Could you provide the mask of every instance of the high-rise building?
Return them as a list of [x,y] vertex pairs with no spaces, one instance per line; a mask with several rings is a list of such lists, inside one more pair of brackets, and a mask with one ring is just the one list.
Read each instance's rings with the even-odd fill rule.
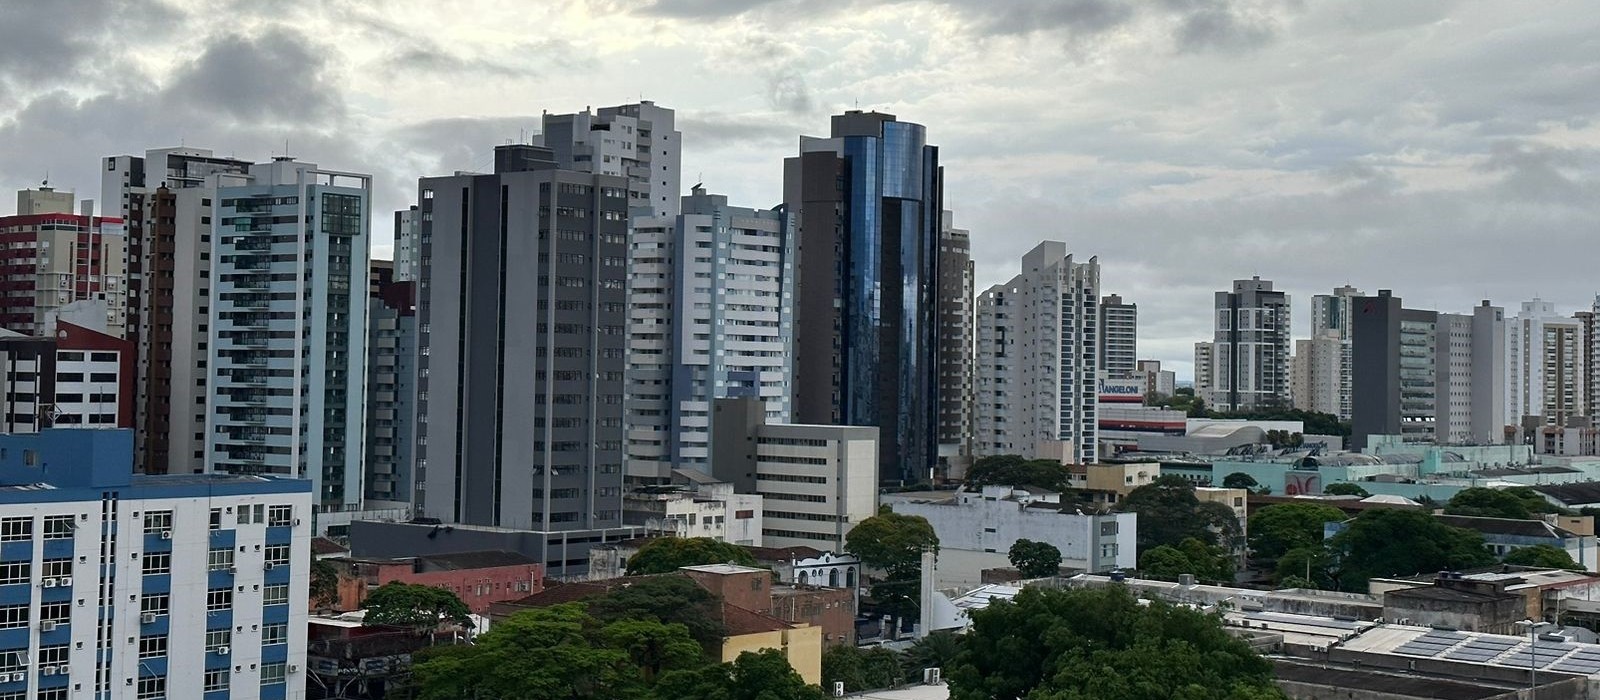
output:
[[1125,303],[1121,295],[1106,295],[1100,301],[1099,331],[1102,336],[1099,353],[1099,369],[1109,377],[1132,377],[1137,367],[1137,304]]
[[85,301],[104,302],[104,313],[94,326],[120,338],[126,330],[127,297],[125,259],[127,243],[122,218],[94,216],[94,202],[84,201],[81,213],[74,213],[74,193],[43,188],[17,192],[17,211],[29,213],[0,217],[0,241],[8,252],[0,267],[6,291],[0,298],[0,328],[26,335],[48,334],[52,329],[53,319],[69,304]]
[[1558,313],[1553,303],[1536,298],[1521,304],[1521,312],[1506,321],[1506,418],[1514,425],[1524,428],[1544,426],[1573,427],[1585,413],[1588,394],[1583,368],[1586,354],[1584,324],[1578,319]]
[[393,280],[400,282],[412,281],[416,279],[418,262],[417,253],[420,224],[417,206],[413,205],[407,209],[394,211]]
[[417,326],[415,308],[416,282],[392,280],[384,284],[368,300],[367,354],[366,451],[364,487],[366,501],[409,504],[411,500],[416,386]]
[[35,338],[0,330],[0,433],[31,433],[53,427],[134,428],[134,349],[130,341],[60,320],[53,333]]
[[1223,411],[1238,411],[1267,407],[1282,407],[1288,405],[1290,377],[1289,366],[1291,324],[1290,301],[1287,293],[1274,290],[1272,281],[1254,277],[1249,280],[1235,280],[1232,291],[1216,292],[1215,299],[1214,369],[1213,385],[1208,405]]
[[939,372],[938,455],[946,477],[957,477],[964,473],[971,459],[974,403],[974,306],[975,284],[974,266],[971,256],[970,231],[953,227],[953,212],[943,211],[941,221],[938,303]]
[[785,212],[729,206],[726,196],[710,194],[698,186],[682,199],[680,215],[634,218],[628,268],[630,272],[628,333],[627,474],[632,482],[662,483],[679,467],[709,472],[710,413],[715,398],[746,396],[761,399],[770,422],[789,423],[792,374],[792,322],[794,222]]
[[1338,415],[1349,407],[1344,405],[1347,387],[1343,374],[1349,349],[1348,343],[1327,330],[1308,339],[1296,339],[1295,353],[1291,360],[1292,387],[1291,394],[1293,406],[1298,409]]
[[137,347],[136,451],[139,469],[145,473],[189,473],[203,471],[205,416],[208,398],[205,345],[209,326],[211,299],[211,241],[218,174],[246,174],[249,161],[215,157],[209,149],[171,148],[148,151],[144,157],[128,155],[105,157],[101,191],[109,212],[119,213],[127,223],[128,310],[126,335]]
[[556,163],[564,169],[628,178],[629,216],[675,216],[679,211],[681,188],[681,133],[675,129],[675,112],[649,101],[636,103],[560,115],[544,114],[542,122],[543,132],[533,143],[549,148]]
[[1399,435],[1409,442],[1494,444],[1503,441],[1504,421],[1498,392],[1503,383],[1503,310],[1485,303],[1467,315],[1408,309],[1388,290],[1380,290],[1376,297],[1356,297],[1352,299],[1353,425],[1354,446],[1363,447],[1371,435]]
[[1584,354],[1583,362],[1584,372],[1588,394],[1585,412],[1593,427],[1600,428],[1600,295],[1596,295],[1592,309],[1575,315],[1582,325],[1582,331]]
[[[1332,294],[1312,296],[1311,335],[1313,339],[1330,338],[1338,341],[1340,349],[1338,373],[1336,377],[1338,387],[1332,404],[1319,395],[1315,402],[1325,408],[1313,409],[1337,415],[1343,420],[1349,420],[1351,416],[1351,318],[1351,300],[1363,294],[1357,289],[1347,285],[1332,289]],[[1335,410],[1323,410],[1331,405]]]
[[133,441],[129,430],[54,429],[26,435],[0,435],[0,538],[7,550],[4,567],[9,594],[0,605],[10,628],[0,643],[0,666],[11,670],[0,694],[17,698],[304,698],[311,519],[311,484],[305,480],[237,475],[132,475]]
[[800,216],[795,313],[795,420],[802,423],[880,427],[880,478],[887,482],[914,482],[928,477],[937,465],[939,397],[938,289],[943,180],[936,146],[928,145],[924,127],[878,112],[851,111],[832,117],[831,138],[801,137],[800,155],[785,160],[785,201],[789,212]]
[[514,144],[496,148],[496,172],[427,178],[420,180],[421,260],[418,300],[419,333],[414,502],[419,514],[452,522],[568,532],[616,527],[622,523],[624,376],[625,372],[629,186],[628,178],[560,169],[550,148]]
[[1148,397],[1154,396],[1165,397],[1172,397],[1176,390],[1176,373],[1171,370],[1163,370],[1160,360],[1138,360],[1134,376],[1143,382],[1143,396]]
[[1045,241],[1022,257],[1023,274],[983,292],[977,300],[976,405],[976,436],[974,452],[978,456],[1013,454],[1071,464],[1097,462],[1098,425],[1096,415],[1099,336],[1095,330],[1099,316],[1100,278],[1097,257],[1077,263],[1063,242]]
[[1205,402],[1209,406],[1215,386],[1215,343],[1208,341],[1199,341],[1194,344],[1194,371],[1193,387],[1195,396]]
[[370,240],[371,176],[322,168],[281,156],[268,163],[252,165],[247,175],[219,176],[211,237],[211,316],[206,363],[210,396],[205,425],[205,469],[242,474],[284,474],[313,480],[318,507],[327,511],[355,510],[361,502],[364,453],[367,309],[366,281]]

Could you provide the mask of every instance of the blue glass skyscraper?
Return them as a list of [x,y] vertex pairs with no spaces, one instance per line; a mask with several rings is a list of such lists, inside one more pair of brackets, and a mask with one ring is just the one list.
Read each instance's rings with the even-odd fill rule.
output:
[[852,111],[833,117],[831,138],[802,137],[800,156],[786,160],[785,193],[789,211],[798,213],[800,225],[796,275],[794,416],[797,422],[879,427],[880,478],[889,483],[925,479],[937,462],[938,372],[937,291],[943,182],[937,147],[927,145],[924,127],[882,113]]

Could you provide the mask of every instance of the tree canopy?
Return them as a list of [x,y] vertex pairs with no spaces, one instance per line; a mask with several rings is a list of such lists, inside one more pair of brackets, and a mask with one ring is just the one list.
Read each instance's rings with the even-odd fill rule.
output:
[[721,603],[715,596],[684,575],[646,577],[625,587],[615,588],[601,595],[587,599],[588,612],[602,623],[634,619],[646,619],[668,624],[682,624],[694,639],[706,649],[708,655],[714,655],[720,646],[725,632],[722,622]]
[[663,537],[649,540],[627,561],[627,575],[636,575],[668,573],[686,566],[727,563],[755,566],[757,562],[748,550],[737,545],[704,537],[685,538],[675,537]]
[[1162,545],[1143,552],[1138,561],[1141,574],[1160,579],[1177,580],[1181,574],[1191,574],[1203,581],[1233,583],[1235,569],[1233,559],[1225,548],[1207,544],[1195,538],[1188,538],[1176,545]]
[[1503,563],[1512,565],[1545,568],[1563,569],[1575,571],[1584,571],[1585,567],[1573,560],[1565,550],[1549,545],[1540,545],[1517,548],[1506,554],[1502,559]]
[[865,649],[849,645],[831,647],[824,652],[821,660],[822,674],[822,687],[831,688],[835,682],[843,682],[847,692],[875,690],[897,686],[902,682],[901,656],[897,652],[881,647]]
[[1234,488],[1253,489],[1259,487],[1259,482],[1248,474],[1241,472],[1233,472],[1224,477],[1222,486],[1226,488]]
[[1420,572],[1469,568],[1491,564],[1495,561],[1479,533],[1449,526],[1425,511],[1404,509],[1371,509],[1362,513],[1328,541],[1329,548],[1339,562],[1337,579],[1340,590],[1365,591],[1370,578],[1414,574]]
[[310,569],[309,598],[311,605],[315,607],[331,605],[337,602],[339,596],[338,589],[339,574],[336,566],[327,560],[313,558]]
[[1137,545],[1140,553],[1162,545],[1176,546],[1186,539],[1194,538],[1208,544],[1218,544],[1220,534],[1222,542],[1230,543],[1239,531],[1239,523],[1233,511],[1225,505],[1213,502],[1202,502],[1195,496],[1195,486],[1182,476],[1167,475],[1156,478],[1152,483],[1134,489],[1117,506],[1120,511],[1137,513]]
[[908,573],[914,578],[920,569],[922,551],[927,548],[938,548],[938,538],[933,528],[926,518],[895,513],[886,507],[876,515],[860,522],[846,535],[845,550],[858,556],[867,567],[888,572],[892,579]]
[[1012,602],[996,601],[985,609],[972,612],[973,628],[960,638],[961,652],[946,670],[951,700],[990,700],[994,698],[1026,698],[1042,700],[1089,700],[1093,698],[1116,698],[1120,700],[1263,700],[1284,698],[1273,682],[1270,663],[1252,651],[1246,643],[1226,633],[1217,617],[1155,600],[1143,605],[1122,587],[1074,590],[1025,588]]
[[1313,503],[1287,503],[1268,506],[1260,509],[1250,515],[1248,521],[1248,542],[1252,556],[1266,561],[1275,561],[1292,549],[1320,546],[1323,540],[1323,527],[1326,522],[1341,521],[1346,518],[1342,510],[1329,506]]
[[1033,486],[1058,492],[1065,492],[1071,490],[1069,473],[1066,466],[1055,460],[1045,459],[1030,460],[1018,455],[992,455],[977,459],[967,473],[965,481],[968,488],[975,490],[980,487],[990,485],[1015,486]]
[[826,696],[820,687],[807,684],[791,667],[781,651],[768,649],[760,652],[744,652],[732,663],[717,664],[690,671],[682,671],[666,674],[656,686],[654,698],[661,700],[677,700],[687,698],[699,700],[823,700]]
[[1485,517],[1517,519],[1528,519],[1541,514],[1558,512],[1559,508],[1550,503],[1530,487],[1515,487],[1500,489],[1474,487],[1461,490],[1447,502],[1444,508],[1445,514]]
[[1023,538],[1013,543],[1008,553],[1009,560],[1020,572],[1024,578],[1038,578],[1057,575],[1062,558],[1058,548],[1046,542],[1039,542]]
[[1324,495],[1355,496],[1363,498],[1369,497],[1371,494],[1359,485],[1347,482],[1340,482],[1327,485],[1323,489]]
[[470,628],[472,624],[469,607],[451,591],[427,585],[390,582],[369,593],[361,605],[366,611],[366,624],[407,627],[419,632],[430,631],[448,622]]

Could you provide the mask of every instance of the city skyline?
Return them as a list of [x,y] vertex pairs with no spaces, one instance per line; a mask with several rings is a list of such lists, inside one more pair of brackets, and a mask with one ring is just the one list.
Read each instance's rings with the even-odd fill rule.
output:
[[[1141,307],[1140,351],[1191,377],[1192,341],[1206,337],[1209,293],[1230,281],[1261,274],[1299,300],[1346,283],[1365,289],[1392,288],[1420,307],[1463,313],[1484,297],[1509,308],[1538,295],[1566,312],[1586,308],[1595,291],[1578,256],[1541,256],[1535,246],[1500,246],[1495,253],[1432,264],[1440,252],[1531,238],[1557,248],[1583,245],[1598,214],[1595,54],[1576,38],[1592,34],[1597,20],[1581,3],[1550,3],[1536,16],[1499,6],[1289,8],[1269,3],[1160,5],[1018,2],[999,14],[962,1],[810,4],[772,2],[660,2],[625,11],[603,2],[501,13],[489,3],[458,12],[402,3],[371,7],[236,6],[223,13],[161,5],[20,6],[7,26],[72,25],[73,33],[21,32],[0,45],[0,186],[16,190],[42,181],[98,200],[96,164],[106,155],[197,143],[254,162],[282,152],[374,173],[374,213],[403,209],[418,177],[489,168],[491,146],[538,132],[540,115],[650,99],[679,112],[685,139],[683,176],[754,207],[781,201],[782,158],[833,114],[855,107],[892,112],[935,133],[948,171],[948,207],[971,234],[977,288],[1003,281],[1015,259],[1043,239],[1062,239],[1078,254],[1099,256],[1116,291]],[[1297,308],[1294,337],[1308,336],[1307,313]],[[1537,268],[1537,284],[1503,270]]]

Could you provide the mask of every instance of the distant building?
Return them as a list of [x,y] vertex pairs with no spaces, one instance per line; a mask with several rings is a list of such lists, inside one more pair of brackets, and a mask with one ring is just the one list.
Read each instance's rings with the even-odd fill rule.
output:
[[1589,393],[1584,369],[1586,359],[1592,348],[1592,321],[1584,324],[1581,319],[1556,313],[1553,303],[1536,298],[1521,304],[1520,313],[1505,322],[1505,418],[1511,424],[1531,430],[1540,426],[1577,427],[1587,408]]
[[1341,411],[1348,413],[1349,390],[1347,368],[1350,349],[1348,341],[1343,341],[1329,333],[1295,341],[1295,353],[1291,360],[1292,403],[1296,409],[1339,415]]
[[418,379],[416,370],[418,330],[416,312],[416,283],[412,281],[393,281],[382,285],[368,302],[367,353],[367,382],[364,496],[369,507],[378,503],[387,503],[409,508],[412,500],[414,481],[415,414]]
[[975,391],[973,367],[975,334],[974,319],[975,274],[971,254],[970,231],[953,227],[953,212],[943,211],[941,221],[938,304],[939,381],[938,454],[944,478],[961,478],[972,460]]
[[1215,293],[1212,387],[1207,405],[1222,411],[1241,411],[1259,408],[1288,406],[1290,379],[1289,365],[1291,328],[1290,299],[1286,292],[1274,290],[1272,281],[1255,277],[1248,280],[1235,280],[1231,291],[1223,291]]
[[0,380],[4,388],[0,395],[0,433],[31,433],[53,427],[134,428],[135,411],[135,351],[132,342],[65,322],[58,322],[54,333],[43,337],[29,337],[0,331],[0,364],[4,373]]
[[10,592],[0,606],[10,629],[0,641],[0,668],[10,671],[0,693],[20,698],[67,698],[77,688],[101,687],[106,697],[203,698],[217,691],[230,698],[304,698],[307,621],[307,586],[312,503],[311,481],[286,478],[228,474],[132,475],[133,439],[129,430],[54,429],[34,434],[0,436],[0,539],[5,542],[4,582]]
[[[1307,403],[1322,406],[1334,406],[1335,410],[1312,409],[1336,415],[1342,420],[1350,420],[1352,411],[1352,345],[1353,331],[1351,306],[1353,299],[1363,295],[1357,288],[1346,285],[1332,290],[1331,294],[1314,295],[1312,299],[1311,336],[1313,340],[1321,339],[1321,344],[1315,348],[1314,368],[1310,377],[1310,387],[1314,395],[1303,400]],[[1331,346],[1330,341],[1337,341],[1337,353]],[[1295,397],[1297,408],[1302,399],[1298,394]],[[1329,357],[1337,355],[1337,364]],[[1331,379],[1327,374],[1333,368]],[[1296,356],[1300,354],[1297,347]]]
[[412,205],[407,209],[394,211],[393,249],[394,281],[400,282],[413,281],[417,278],[420,248],[420,226],[421,222],[417,205]]
[[1193,385],[1194,395],[1205,403],[1209,409],[1215,387],[1216,370],[1215,361],[1215,343],[1208,341],[1201,341],[1194,344],[1194,376]]
[[1122,377],[1131,376],[1137,368],[1137,304],[1130,302],[1125,302],[1121,296],[1112,294],[1100,298],[1098,325],[1100,333],[1099,370],[1112,377]]
[[650,486],[634,487],[624,494],[624,524],[642,527],[655,534],[683,537],[705,537],[740,545],[759,546],[763,543],[763,496],[753,493],[736,493],[732,484],[718,481],[709,475],[697,470],[679,470],[676,474],[683,485]]
[[1134,374],[1137,378],[1141,379],[1144,385],[1144,396],[1172,397],[1176,391],[1176,375],[1174,371],[1162,369],[1162,363],[1158,360],[1138,360]]
[[843,551],[846,535],[856,524],[878,513],[877,474],[878,431],[875,427],[766,424],[759,402],[748,399],[718,399],[713,410],[712,431],[714,435],[712,473],[717,479],[731,483],[737,492],[760,494],[764,503],[762,543],[770,547],[805,546],[825,551]]
[[27,335],[47,334],[49,315],[70,303],[83,300],[104,300],[103,331],[120,339],[126,331],[128,290],[126,225],[121,217],[95,216],[93,201],[84,201],[82,211],[74,214],[74,193],[42,188],[17,192],[17,215],[0,217],[0,239],[9,253],[0,266],[0,273],[6,281],[6,294],[0,298],[0,328]]
[[682,135],[675,127],[675,112],[649,100],[568,114],[543,114],[542,133],[534,138],[534,144],[548,148],[560,169],[627,178],[626,204],[629,218],[637,216],[674,217],[679,211],[679,197],[682,193],[681,180]]
[[486,551],[428,555],[394,559],[335,557],[326,559],[339,573],[338,599],[333,608],[342,611],[360,610],[368,594],[388,583],[423,585],[451,591],[477,615],[487,615],[492,604],[521,598],[543,590],[543,565],[516,552]]

